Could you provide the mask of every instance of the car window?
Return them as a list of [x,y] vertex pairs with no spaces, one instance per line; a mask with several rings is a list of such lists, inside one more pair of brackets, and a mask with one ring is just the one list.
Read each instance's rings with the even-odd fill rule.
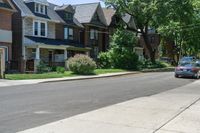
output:
[[196,67],[197,65],[198,64],[190,63],[182,63],[178,66],[189,67]]

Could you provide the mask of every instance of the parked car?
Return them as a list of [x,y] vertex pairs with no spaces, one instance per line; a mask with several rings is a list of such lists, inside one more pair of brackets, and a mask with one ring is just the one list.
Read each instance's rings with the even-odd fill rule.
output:
[[180,62],[179,63],[179,64],[188,63],[194,62],[196,59],[196,57],[192,56],[189,56],[181,58]]
[[200,76],[200,64],[196,63],[183,63],[179,64],[179,66],[175,68],[175,76],[176,78],[181,77],[192,77],[198,79]]

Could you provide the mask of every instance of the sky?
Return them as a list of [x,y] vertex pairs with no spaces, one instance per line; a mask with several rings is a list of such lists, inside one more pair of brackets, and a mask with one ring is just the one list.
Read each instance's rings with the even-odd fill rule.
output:
[[[87,3],[100,2],[100,0],[47,0],[50,2],[58,5],[67,4],[80,4]],[[104,6],[103,2],[101,2],[103,6]]]

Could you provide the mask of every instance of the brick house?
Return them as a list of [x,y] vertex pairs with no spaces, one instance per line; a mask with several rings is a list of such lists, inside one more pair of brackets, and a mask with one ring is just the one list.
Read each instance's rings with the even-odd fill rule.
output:
[[109,39],[109,24],[106,22],[108,22],[105,17],[105,15],[103,9],[100,4],[101,3],[88,3],[90,4],[86,4],[74,5],[75,10],[75,17],[84,27],[83,35],[82,40],[86,46],[91,48],[90,55],[92,58],[96,59],[98,54],[102,51],[106,51],[106,50],[109,43],[108,37]]
[[[12,59],[12,14],[16,11],[13,5],[10,1],[11,0],[0,0],[0,46],[1,52],[4,51],[4,54],[0,56],[4,58],[4,59],[0,61],[0,69],[6,68],[4,69],[9,70],[10,66],[10,62]],[[2,65],[3,64],[5,65]]]
[[70,57],[78,53],[88,54],[95,59],[100,51],[105,51],[108,44],[108,26],[102,9],[100,3],[93,3],[77,5],[66,5],[60,6],[47,2],[47,0],[12,0],[18,12],[13,15],[13,26],[14,30],[13,34],[13,38],[15,41],[13,44],[13,63],[14,65],[13,69],[23,72],[28,71],[36,71],[36,67],[40,61],[44,62],[49,66],[64,66],[66,65],[65,61]]
[[[155,58],[157,59],[159,58],[159,54],[160,50],[159,51],[160,39],[160,35],[153,30],[151,28],[148,33],[148,40],[150,43],[153,49],[154,51],[155,49]],[[142,35],[141,34],[139,41],[140,46],[143,47],[144,51],[143,49],[144,54],[143,52],[145,58],[148,59],[150,59],[150,55],[149,51],[145,45],[144,39]]]

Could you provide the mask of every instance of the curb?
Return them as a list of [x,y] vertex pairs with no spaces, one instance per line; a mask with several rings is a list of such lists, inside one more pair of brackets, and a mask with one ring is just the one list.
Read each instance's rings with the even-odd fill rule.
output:
[[74,78],[70,79],[61,79],[49,81],[42,81],[39,83],[48,83],[55,82],[70,81],[82,80],[95,79],[107,78],[112,77],[118,77],[127,75],[131,75],[143,73],[141,72],[128,72],[126,73],[117,74],[109,75],[101,75],[103,76],[99,75],[101,76],[96,75],[98,76],[84,77],[76,78],[72,79]]
[[140,72],[146,73],[151,72],[172,72],[176,69],[173,67],[168,67],[170,68],[166,68],[152,69],[145,69]]
[[112,73],[114,74],[112,75],[113,74],[109,75],[104,75],[100,76],[102,75],[98,76],[100,75],[85,77],[73,78],[69,79],[71,78],[67,79],[57,79],[59,80],[54,79],[47,81],[42,81],[38,83],[47,83],[56,82],[71,81],[85,80],[92,79],[99,79],[113,77],[117,77],[129,75],[139,74],[143,73],[158,72],[173,72],[175,68],[173,67],[169,67],[171,68],[167,68],[153,69],[148,69],[140,71],[130,72],[123,73],[117,74]]

